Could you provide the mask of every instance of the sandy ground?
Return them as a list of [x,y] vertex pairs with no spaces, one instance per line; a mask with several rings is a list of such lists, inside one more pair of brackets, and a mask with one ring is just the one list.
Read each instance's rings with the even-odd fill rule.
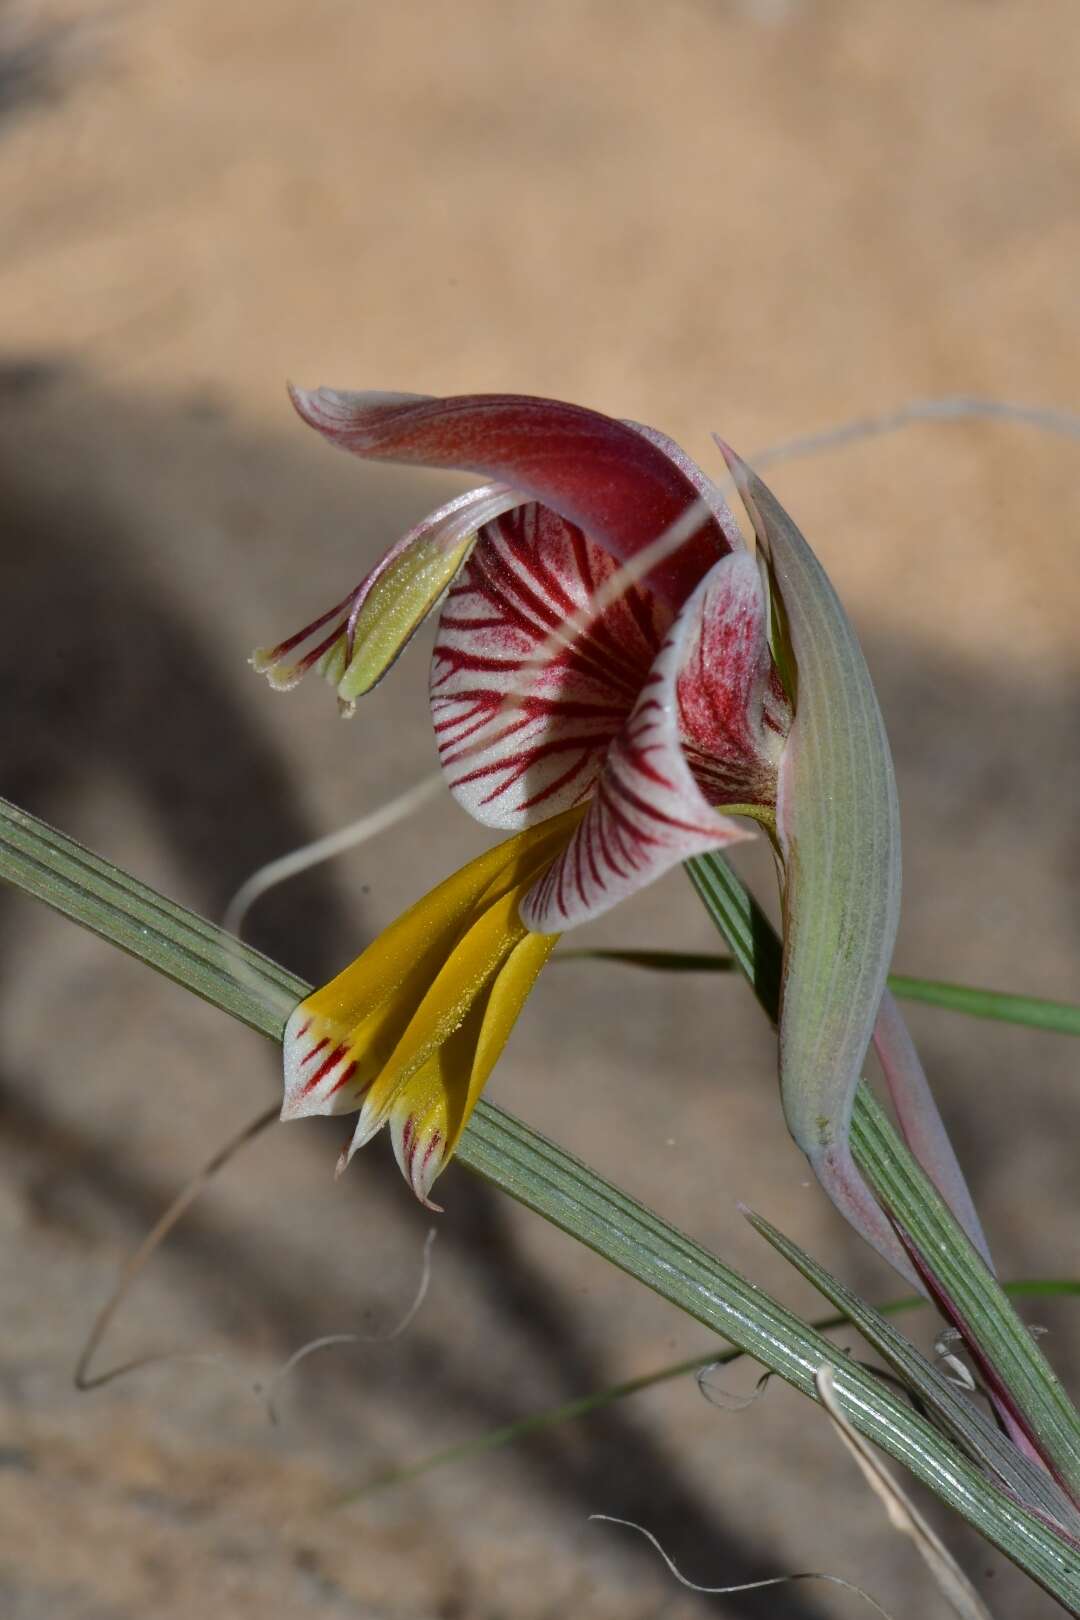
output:
[[[1080,12],[1071,0],[795,3],[463,0],[455,6],[351,0],[162,0],[155,4],[0,7],[0,407],[2,791],[212,916],[253,866],[401,791],[432,764],[420,646],[345,732],[323,689],[273,699],[243,657],[339,597],[386,542],[456,485],[336,457],[290,416],[283,380],[441,392],[502,388],[555,394],[662,426],[712,467],[711,428],[747,451],[922,396],[970,392],[1068,408],[1079,399]],[[281,1385],[272,1426],[262,1391],[295,1348],[321,1333],[385,1334],[415,1293],[426,1225],[379,1144],[333,1185],[338,1126],[274,1130],[231,1166],[139,1284],[108,1352],[199,1351],[80,1396],[69,1383],[78,1346],[128,1251],[186,1176],[275,1093],[275,1056],[253,1036],[23,899],[4,897],[0,1066],[0,1615],[5,1620],[227,1620],[751,1616],[820,1620],[865,1612],[854,1596],[811,1585],[718,1600],[681,1593],[648,1547],[588,1513],[641,1520],[698,1581],[738,1581],[794,1569],[829,1570],[869,1587],[895,1616],[942,1614],[941,1602],[809,1405],[779,1387],[741,1416],[706,1407],[691,1381],[666,1386],[596,1418],[342,1507],[342,1491],[494,1425],[707,1347],[701,1332],[591,1256],[452,1169],[424,1309],[402,1339],[320,1351]],[[1018,426],[936,424],[778,467],[772,480],[824,557],[863,632],[894,740],[905,811],[907,881],[899,969],[1071,997],[1077,988],[1077,446]],[[636,978],[601,967],[547,972],[496,1076],[492,1093],[797,1306],[815,1302],[743,1227],[734,1204],[750,1200],[850,1280],[884,1298],[895,1286],[823,1206],[779,1121],[768,1036],[737,983]],[[1077,1056],[1066,1041],[917,1011],[912,1018],[1007,1276],[1076,1272]],[[311,977],[337,966],[484,837],[441,803],[373,846],[264,900],[251,923],[256,941]],[[678,873],[590,935],[708,949],[709,929]],[[1027,1620],[1058,1611],[954,1524],[948,1533],[997,1615]],[[1038,1306],[1057,1366],[1077,1375],[1077,1314]]]

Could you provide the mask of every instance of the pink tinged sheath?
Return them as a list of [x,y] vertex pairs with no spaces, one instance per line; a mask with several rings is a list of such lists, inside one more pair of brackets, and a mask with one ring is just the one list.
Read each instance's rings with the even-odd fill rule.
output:
[[873,1035],[874,1044],[905,1141],[988,1266],[994,1269],[989,1247],[969,1189],[942,1120],[917,1051],[900,1009],[888,988],[883,994]]

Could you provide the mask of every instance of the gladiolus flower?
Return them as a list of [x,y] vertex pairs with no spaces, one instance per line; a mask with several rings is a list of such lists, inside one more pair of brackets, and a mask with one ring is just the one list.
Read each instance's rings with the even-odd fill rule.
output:
[[847,1133],[852,1097],[878,1010],[897,924],[900,844],[891,761],[871,680],[847,618],[806,542],[766,487],[725,448],[758,539],[751,554],[714,484],[663,434],[570,405],[522,396],[429,397],[292,391],[298,413],[334,443],[364,458],[472,471],[494,481],[442,507],[392,548],[347,598],[284,643],[254,655],[254,666],[285,687],[315,665],[335,687],[345,712],[376,683],[442,596],[429,693],[440,758],[452,795],[479,821],[517,834],[420,901],[340,976],[295,1009],[286,1033],[286,1115],[360,1110],[351,1151],[389,1119],[402,1170],[423,1199],[448,1159],[527,992],[560,931],[592,919],[684,859],[753,835],[732,813],[765,826],[781,866],[785,946],[780,1037],[781,1092],[788,1124],[832,1198],[881,1248],[897,1246],[849,1159]]

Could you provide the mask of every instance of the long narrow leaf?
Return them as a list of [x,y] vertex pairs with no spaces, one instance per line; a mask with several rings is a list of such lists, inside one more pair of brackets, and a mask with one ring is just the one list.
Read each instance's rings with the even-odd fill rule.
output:
[[[478,1433],[414,1461],[386,1469],[349,1494],[346,1500],[353,1500],[490,1452],[527,1440],[535,1434],[578,1420],[654,1387],[712,1367],[727,1366],[743,1358],[744,1351],[736,1347],[716,1347],[706,1353],[667,1365]],[[1080,1279],[1035,1279],[1004,1284],[1010,1298],[1080,1296]],[[868,1308],[876,1316],[886,1317],[930,1306],[925,1297],[909,1296]],[[817,1332],[827,1332],[855,1323],[851,1314],[838,1312],[810,1323]],[[907,1345],[913,1357],[919,1354]]]
[[[829,1342],[666,1223],[514,1119],[489,1106],[477,1112],[467,1137],[469,1166],[730,1341],[804,1393],[816,1398],[815,1374],[822,1361],[836,1356]],[[1061,1578],[1068,1577],[1071,1604],[1080,1604],[1080,1555],[1044,1523],[1011,1501],[930,1424],[862,1368],[848,1362],[837,1371],[837,1387],[843,1409],[853,1425],[955,1507],[963,1499],[965,1516],[993,1540],[975,1500],[989,1493],[1026,1539],[1036,1527],[1040,1543],[1049,1534],[1062,1561]]]
[[[887,981],[897,999],[923,1003],[956,1013],[1074,1036],[1080,1035],[1080,1006],[1022,994],[995,991],[957,983],[891,974]],[[661,972],[682,973],[732,973],[737,965],[733,957],[716,953],[604,948],[560,949],[552,961],[597,960]]]
[[[851,1144],[854,1161],[887,1210],[909,1236],[916,1254],[932,1257],[939,1288],[962,1327],[988,1381],[999,1379],[992,1387],[1002,1393],[1074,1499],[1080,1494],[1080,1417],[1025,1326],[945,1204],[921,1170],[862,1081],[857,1088],[852,1120]],[[704,855],[687,863],[693,884],[769,1016],[775,1023],[778,1001],[772,997],[780,960],[780,944],[770,923],[721,855]]]
[[1010,1305],[999,1283],[958,1228],[951,1212],[901,1142],[865,1084],[859,1090],[851,1128],[854,1158],[917,1254],[932,1257],[931,1282],[938,1297],[948,1303],[948,1315],[961,1330],[989,1388],[1005,1400],[1074,1500],[1080,1501],[1080,1420],[1064,1389],[1028,1329]]
[[817,1382],[820,1398],[842,1441],[853,1457],[868,1484],[884,1505],[892,1527],[910,1538],[924,1560],[939,1590],[959,1620],[993,1620],[991,1613],[934,1528],[919,1511],[912,1500],[882,1463],[878,1455],[851,1426],[835,1398],[834,1369],[826,1364],[819,1370]]
[[896,998],[921,1003],[980,1018],[1027,1026],[1051,1032],[1076,1036],[1080,1034],[1080,1006],[1027,995],[993,991],[965,985],[893,974],[888,981]]
[[975,1406],[899,1332],[883,1316],[809,1256],[805,1251],[755,1212],[746,1211],[751,1225],[838,1309],[863,1335],[960,1445],[989,1464],[1016,1498],[1050,1515],[1075,1539],[1080,1539],[1080,1513],[1041,1466],[1020,1451],[979,1408]]
[[[560,1149],[491,1105],[480,1103],[458,1152],[467,1166],[664,1297],[816,1400],[816,1368],[836,1354],[830,1342],[686,1237]],[[289,994],[303,995],[308,988],[260,956],[21,811],[0,801],[0,877],[26,890],[280,1042]],[[1080,1613],[1080,1559],[1066,1541],[1037,1516],[1020,1508],[938,1431],[870,1373],[852,1363],[837,1369],[836,1388],[841,1409],[856,1429],[901,1463],[1074,1614]]]

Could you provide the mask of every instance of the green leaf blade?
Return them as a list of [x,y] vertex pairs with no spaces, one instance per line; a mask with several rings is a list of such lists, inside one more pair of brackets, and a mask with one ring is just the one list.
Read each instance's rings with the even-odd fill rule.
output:
[[746,1217],[754,1229],[854,1325],[960,1445],[987,1464],[1019,1500],[1056,1520],[1074,1539],[1080,1537],[1080,1512],[1044,1469],[1025,1455],[888,1321],[764,1218],[749,1210]]
[[979,1018],[1016,1024],[1061,1034],[1080,1036],[1080,1006],[1023,994],[995,991],[954,983],[892,974],[888,983],[897,998],[929,1005]]
[[[971,1349],[978,1354],[981,1334],[985,1353],[1002,1357],[1000,1368],[1027,1430],[1037,1438],[1072,1497],[1080,1495],[1080,1417],[997,1281],[980,1258],[942,1199],[917,1165],[863,1082],[856,1089],[850,1144],[857,1167],[883,1205],[911,1237],[915,1251],[932,1262],[944,1298],[955,1305],[972,1340]],[[767,919],[721,855],[710,854],[688,863],[691,880],[767,1012],[776,1017],[772,993],[781,946]]]
[[[816,1400],[815,1370],[836,1353],[828,1341],[687,1237],[516,1120],[481,1101],[462,1140],[459,1156],[467,1166],[556,1225]],[[283,1000],[302,999],[308,987],[266,959],[33,818],[0,800],[0,879],[32,894],[277,1041],[281,1041]],[[863,1369],[848,1363],[837,1369],[836,1388],[842,1409],[855,1428],[901,1463],[1073,1613],[1080,1613],[1080,1556],[1049,1524],[1017,1505],[939,1432]],[[753,923],[753,905],[743,893],[740,922]]]
[[[915,1002],[982,1019],[998,1021],[1066,1035],[1080,1036],[1080,1006],[1021,993],[996,991],[954,982],[890,974],[886,983],[897,999]],[[716,953],[595,947],[560,950],[553,959],[556,963],[577,960],[604,961],[652,971],[684,974],[699,973],[730,973],[739,965],[733,957]]]

